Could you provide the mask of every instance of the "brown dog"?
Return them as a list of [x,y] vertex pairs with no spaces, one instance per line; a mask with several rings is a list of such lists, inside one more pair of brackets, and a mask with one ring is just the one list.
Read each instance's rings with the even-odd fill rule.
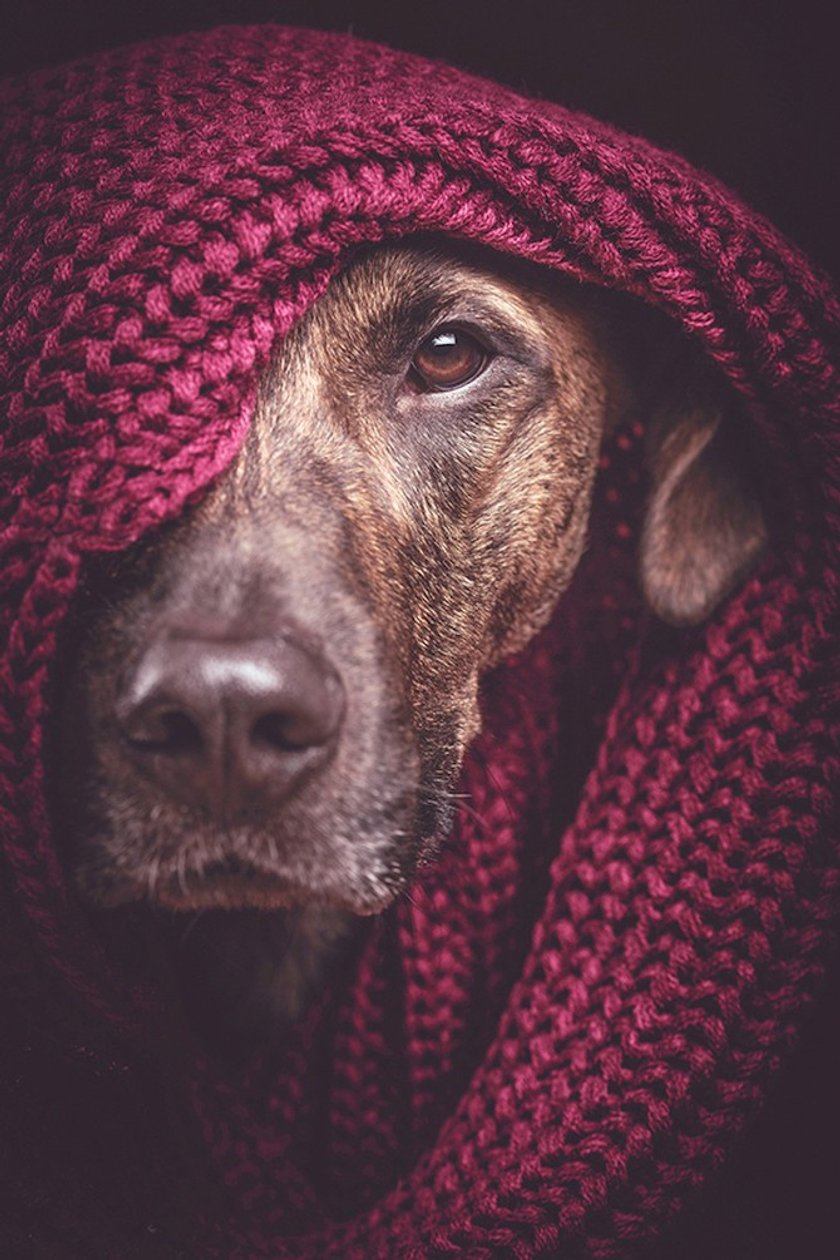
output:
[[[289,337],[263,385],[249,441],[235,465],[193,513],[147,545],[92,577],[63,706],[63,799],[71,820],[70,856],[80,891],[100,908],[141,901],[176,913],[177,963],[194,1018],[208,1033],[221,1024],[265,1032],[297,1012],[331,948],[353,921],[389,906],[450,823],[452,792],[465,749],[479,728],[478,678],[542,627],[581,558],[601,438],[640,388],[659,392],[650,427],[652,492],[641,549],[641,581],[654,610],[677,624],[701,621],[743,575],[764,544],[763,518],[728,449],[727,420],[710,383],[698,385],[669,329],[599,292],[482,250],[414,242],[370,250],[339,277]],[[631,339],[621,325],[627,314],[645,335]]]

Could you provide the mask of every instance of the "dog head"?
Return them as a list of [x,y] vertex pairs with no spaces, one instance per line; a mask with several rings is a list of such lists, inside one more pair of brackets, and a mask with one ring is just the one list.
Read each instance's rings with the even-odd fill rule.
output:
[[142,900],[174,910],[334,908],[359,916],[380,911],[397,896],[450,823],[451,793],[465,749],[479,728],[478,683],[483,672],[526,643],[549,616],[581,557],[601,439],[628,404],[646,371],[662,378],[650,428],[652,492],[641,550],[642,583],[654,608],[671,621],[689,623],[704,618],[751,564],[765,540],[761,514],[730,452],[725,409],[709,386],[657,371],[662,359],[681,361],[655,323],[640,353],[605,295],[523,264],[466,247],[405,243],[372,249],[338,277],[288,338],[264,379],[249,439],[229,474],[185,518],[133,552],[92,572],[65,689],[62,724],[63,808],[71,817],[71,858],[82,893],[102,907]]

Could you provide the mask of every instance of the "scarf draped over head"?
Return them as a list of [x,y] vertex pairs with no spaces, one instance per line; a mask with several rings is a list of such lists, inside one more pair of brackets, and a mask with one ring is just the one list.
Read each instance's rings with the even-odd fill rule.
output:
[[[721,186],[675,157],[599,123],[440,65],[339,36],[267,26],[225,29],[144,43],[2,84],[0,308],[2,658],[0,662],[0,764],[5,1032],[0,1057],[6,1151],[0,1151],[4,1255],[319,1257],[622,1255],[662,1231],[723,1161],[779,1071],[819,991],[837,926],[837,550],[840,533],[836,298],[795,249]],[[485,730],[463,773],[470,806],[410,897],[373,924],[350,980],[307,1018],[279,1055],[260,1057],[237,1073],[175,1051],[158,994],[109,951],[81,911],[50,832],[51,688],[65,623],[88,556],[122,550],[181,511],[230,463],[246,435],[259,376],[284,335],[360,245],[422,232],[468,239],[631,295],[667,314],[728,378],[785,493],[769,507],[771,544],[759,569],[703,628],[668,632],[641,612],[633,570],[641,479],[638,431],[619,432],[603,455],[591,548],[549,630],[487,682]]]

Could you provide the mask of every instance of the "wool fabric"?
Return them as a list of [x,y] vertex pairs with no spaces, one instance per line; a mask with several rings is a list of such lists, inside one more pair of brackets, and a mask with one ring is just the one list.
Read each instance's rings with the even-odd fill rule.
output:
[[[156,40],[3,83],[0,262],[1,551],[0,778],[3,1010],[0,1252],[13,1257],[381,1257],[634,1255],[678,1218],[722,1167],[784,1065],[820,992],[836,941],[838,906],[838,304],[830,289],[793,247],[717,182],[637,138],[443,66],[342,36],[257,25]],[[486,681],[484,730],[463,771],[469,806],[411,895],[371,925],[349,977],[318,1001],[286,1044],[232,1071],[191,1049],[151,968],[130,963],[78,904],[52,835],[49,803],[53,696],[70,612],[90,555],[124,549],[192,503],[232,460],[247,431],[259,374],[282,338],[358,246],[420,232],[469,239],[636,297],[668,315],[730,381],[767,467],[771,544],[759,568],[703,628],[677,632],[656,624],[635,593],[634,554],[643,484],[638,418],[604,450],[589,553],[548,630]]]

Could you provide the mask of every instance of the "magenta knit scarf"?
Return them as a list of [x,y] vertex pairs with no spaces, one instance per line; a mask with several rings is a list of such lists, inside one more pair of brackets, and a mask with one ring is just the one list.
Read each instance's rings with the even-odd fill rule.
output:
[[[837,931],[837,550],[840,531],[836,299],[795,250],[716,183],[675,158],[597,123],[440,66],[339,36],[255,26],[156,41],[3,84],[0,285],[1,509],[0,810],[9,1037],[0,1061],[13,1145],[0,1157],[4,1255],[362,1257],[621,1255],[660,1232],[722,1161],[784,1060],[820,984]],[[770,553],[757,574],[699,631],[667,632],[641,611],[632,574],[639,486],[639,430],[621,433],[604,456],[591,550],[550,628],[486,682],[486,730],[464,769],[468,804],[440,858],[405,901],[372,926],[347,985],[324,998],[286,1048],[231,1075],[180,1050],[154,988],[130,981],[79,911],[52,843],[44,793],[53,662],[86,554],[123,548],[177,512],[230,463],[248,425],[256,381],[275,344],[322,290],[354,245],[423,230],[471,238],[654,303],[701,345],[741,393],[782,490]]]

